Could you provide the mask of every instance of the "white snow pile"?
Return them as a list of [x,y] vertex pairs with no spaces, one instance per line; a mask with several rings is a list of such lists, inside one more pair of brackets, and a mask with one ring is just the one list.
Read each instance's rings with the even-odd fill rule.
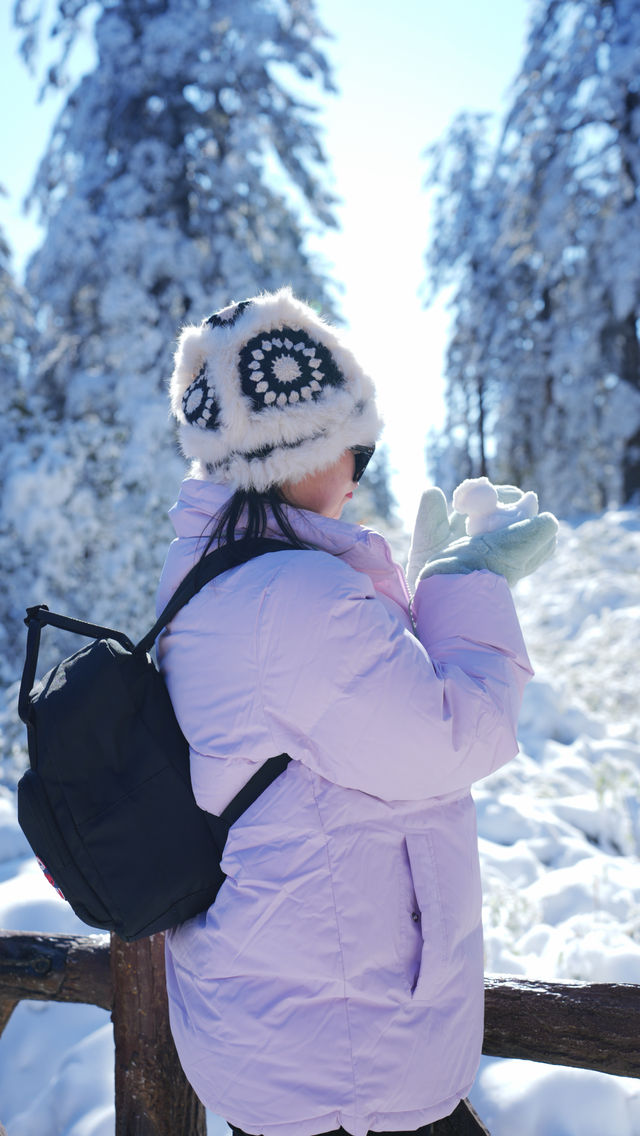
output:
[[[542,979],[640,983],[640,711],[636,660],[640,611],[640,509],[627,509],[562,527],[556,559],[519,585],[515,596],[537,678],[529,685],[521,718],[521,753],[513,762],[475,788],[485,892],[486,972]],[[0,1041],[0,1119],[11,1136],[113,1136],[113,1045],[108,1013],[94,1007],[24,1002],[17,1007]],[[485,1059],[470,1099],[494,1136],[640,1136],[640,1080],[522,1061]],[[0,798],[0,927],[17,930],[88,932],[40,874],[17,824],[12,791],[5,787]],[[219,1118],[209,1117],[209,1130],[223,1136],[227,1128]]]
[[[625,509],[562,528],[555,558],[517,586],[515,598],[536,676],[527,688],[519,729],[521,752],[514,761],[475,787],[483,875],[486,972],[534,979],[640,983],[640,706],[637,662],[640,613],[640,510]],[[470,1099],[494,1136],[640,1136],[640,1080],[515,1060],[484,1059]]]

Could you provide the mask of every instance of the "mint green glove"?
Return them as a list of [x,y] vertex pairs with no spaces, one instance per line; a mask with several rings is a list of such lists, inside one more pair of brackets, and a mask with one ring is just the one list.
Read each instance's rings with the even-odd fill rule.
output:
[[465,520],[462,515],[454,512],[449,516],[445,495],[439,487],[431,487],[423,492],[415,521],[406,572],[407,579],[411,592],[415,590],[417,579],[425,564],[444,549],[465,534]]
[[[406,572],[407,580],[412,593],[415,589],[417,579],[425,564],[453,543],[466,536],[465,516],[455,511],[448,513],[446,499],[441,489],[437,487],[429,487],[422,495],[414,526]],[[523,494],[519,488],[509,485],[495,486],[501,504],[513,504],[522,498]]]
[[[465,536],[465,518],[455,512],[449,516],[445,497],[441,490],[435,487],[424,492],[419,509],[407,569],[407,578],[413,591],[415,579],[425,579],[434,574],[453,573],[464,574],[484,569],[503,575],[511,587],[523,577],[531,573],[551,555],[556,547],[558,523],[551,513],[544,513],[526,520],[519,521],[499,530],[471,537]],[[497,487],[499,500],[504,503],[516,502],[522,494],[515,486]],[[424,557],[421,570],[417,568],[420,556]]]

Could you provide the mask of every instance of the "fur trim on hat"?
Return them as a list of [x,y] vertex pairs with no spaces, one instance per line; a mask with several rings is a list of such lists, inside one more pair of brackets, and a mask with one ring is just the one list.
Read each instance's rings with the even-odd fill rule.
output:
[[199,325],[186,327],[179,337],[170,389],[171,409],[179,424],[179,438],[184,455],[197,461],[199,475],[240,488],[263,490],[290,480],[294,481],[330,465],[350,446],[374,444],[381,428],[373,384],[334,329],[305,304],[295,298],[289,287],[227,307]]

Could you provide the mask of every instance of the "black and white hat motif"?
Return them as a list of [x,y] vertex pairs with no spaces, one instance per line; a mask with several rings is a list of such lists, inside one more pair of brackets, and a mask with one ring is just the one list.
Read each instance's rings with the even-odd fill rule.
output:
[[207,367],[204,363],[198,375],[189,386],[182,397],[182,409],[186,421],[201,428],[216,429],[219,423],[219,408],[213,387],[208,378]]
[[197,462],[196,474],[243,488],[260,489],[299,478],[332,464],[348,446],[373,444],[381,428],[373,386],[337,333],[306,305],[294,298],[289,288],[230,305],[206,319],[199,327],[187,327],[180,336],[171,384],[171,406],[178,421],[182,451]]
[[327,385],[339,387],[344,385],[345,379],[338,369],[329,351],[320,343],[314,340],[304,331],[285,327],[271,329],[252,338],[240,352],[239,369],[243,391],[247,394],[256,410],[273,404],[282,407],[307,400],[317,400]]

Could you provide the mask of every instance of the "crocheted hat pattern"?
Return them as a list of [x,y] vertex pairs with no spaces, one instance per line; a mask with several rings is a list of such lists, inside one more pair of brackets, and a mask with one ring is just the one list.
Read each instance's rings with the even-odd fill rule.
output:
[[170,389],[171,409],[178,422],[180,443],[185,456],[196,460],[195,474],[239,488],[263,490],[330,466],[349,446],[374,444],[381,428],[373,384],[337,332],[310,307],[295,298],[289,288],[231,304],[197,325],[186,327],[179,337]]

